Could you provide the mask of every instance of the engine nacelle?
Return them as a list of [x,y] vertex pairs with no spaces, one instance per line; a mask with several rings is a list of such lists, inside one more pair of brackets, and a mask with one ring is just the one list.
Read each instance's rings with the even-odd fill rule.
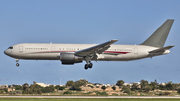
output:
[[65,64],[69,65],[67,64],[72,65],[75,63],[79,63],[82,62],[83,58],[81,57],[75,56],[74,53],[60,53],[60,59],[63,65],[64,64]]

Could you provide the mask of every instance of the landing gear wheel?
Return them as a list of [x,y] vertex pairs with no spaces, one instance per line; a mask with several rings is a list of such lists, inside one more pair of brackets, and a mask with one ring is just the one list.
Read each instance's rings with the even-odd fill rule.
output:
[[16,63],[17,68],[19,65],[19,63]]
[[88,64],[86,64],[84,68],[87,70],[88,68]]
[[92,68],[93,64],[91,62],[89,65],[89,68]]
[[84,68],[87,70],[88,68],[92,68],[93,64],[91,63],[89,64],[85,64]]

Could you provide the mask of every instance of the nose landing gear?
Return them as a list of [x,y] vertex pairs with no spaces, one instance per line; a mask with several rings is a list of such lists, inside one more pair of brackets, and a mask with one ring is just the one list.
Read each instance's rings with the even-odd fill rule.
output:
[[19,66],[19,62],[18,64],[19,59],[15,59],[17,63],[16,64],[17,68]]
[[17,68],[19,65],[19,63],[16,63]]

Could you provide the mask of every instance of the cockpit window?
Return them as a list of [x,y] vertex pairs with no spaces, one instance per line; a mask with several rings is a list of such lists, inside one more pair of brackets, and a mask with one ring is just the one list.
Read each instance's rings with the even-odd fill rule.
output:
[[12,45],[11,47],[7,48],[9,49],[13,49]]

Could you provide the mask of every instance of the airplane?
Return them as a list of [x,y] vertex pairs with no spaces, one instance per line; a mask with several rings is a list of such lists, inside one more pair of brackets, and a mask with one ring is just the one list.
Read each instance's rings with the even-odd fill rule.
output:
[[170,53],[169,49],[175,46],[173,45],[172,45],[164,47],[165,42],[170,31],[172,25],[174,21],[174,19],[167,19],[152,35],[141,44],[137,45],[111,45],[114,43],[119,40],[114,39],[101,44],[67,44],[39,43],[23,43],[10,46],[9,48],[4,51],[4,55],[5,54],[15,59],[17,63],[16,64],[17,68],[19,66],[19,62],[18,64],[19,59],[34,60],[60,60],[62,64],[68,65],[72,65],[76,63],[80,63],[84,61],[87,61],[84,67],[87,71],[88,68],[92,68],[93,65],[91,61],[128,61],[135,60],[157,56],[166,54]]

